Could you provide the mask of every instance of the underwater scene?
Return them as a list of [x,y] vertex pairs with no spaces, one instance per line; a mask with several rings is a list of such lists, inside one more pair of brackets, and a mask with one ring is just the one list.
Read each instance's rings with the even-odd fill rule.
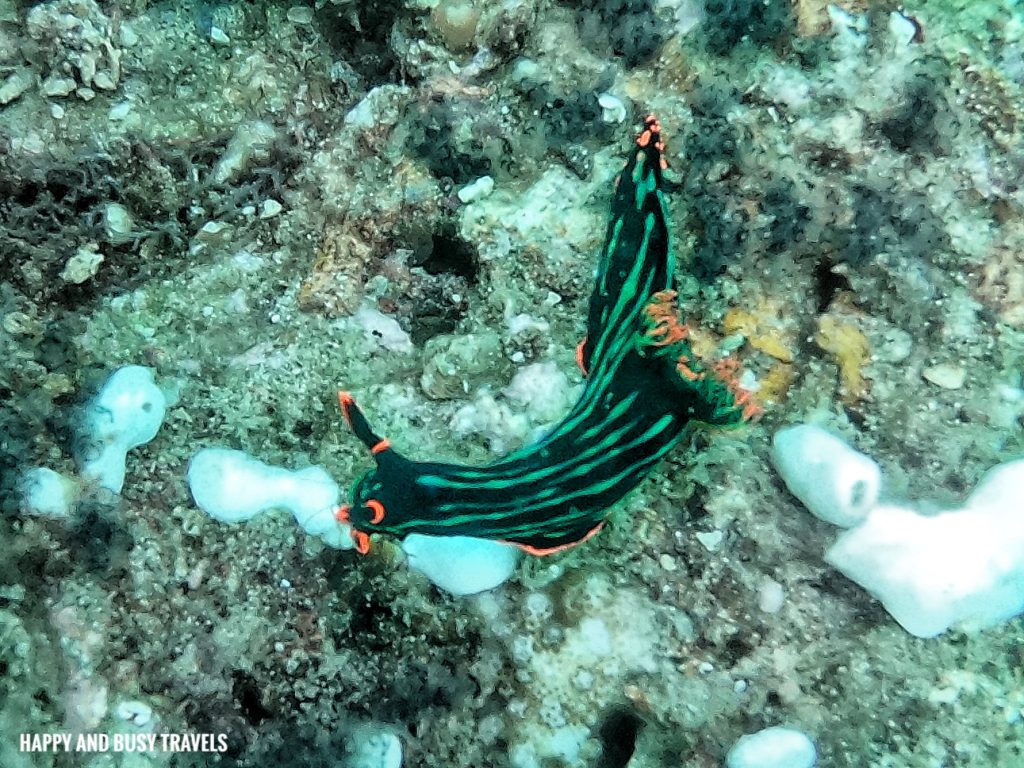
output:
[[1017,0],[189,0],[0,0],[0,768],[1020,768],[1024,763],[1024,9]]

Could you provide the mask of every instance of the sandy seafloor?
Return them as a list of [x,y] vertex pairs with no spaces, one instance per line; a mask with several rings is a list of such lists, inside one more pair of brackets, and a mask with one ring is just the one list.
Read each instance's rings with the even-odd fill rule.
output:
[[[0,1],[0,471],[0,766],[349,766],[364,734],[387,730],[402,742],[406,768],[613,766],[664,766],[718,766],[738,736],[773,724],[799,727],[815,742],[821,767],[994,768],[1024,765],[1024,628],[1019,621],[923,640],[910,635],[869,595],[822,561],[837,529],[813,517],[787,492],[768,459],[771,434],[783,425],[815,420],[882,464],[885,496],[956,507],[988,467],[1024,454],[1024,145],[1024,16],[1012,0],[914,0],[896,14],[897,3],[718,0],[276,2]],[[766,410],[760,422],[735,433],[698,435],[672,453],[614,512],[602,534],[565,554],[522,562],[510,582],[484,596],[453,599],[407,568],[394,544],[381,539],[367,557],[323,547],[282,511],[228,527],[197,510],[184,482],[188,460],[201,446],[224,445],[289,468],[320,464],[345,488],[371,463],[336,412],[335,389],[347,386],[391,441],[413,457],[484,463],[526,442],[571,403],[582,378],[574,363],[615,172],[647,112],[660,116],[678,189],[670,198],[683,310],[704,350],[737,352]],[[23,514],[16,482],[33,465],[75,476],[75,415],[116,367],[149,365],[173,401],[157,438],[130,453],[122,494],[89,491],[64,520]],[[228,734],[224,754],[23,754],[18,733],[131,731]],[[457,194],[482,175],[494,179],[490,195]],[[508,389],[524,368],[537,390]]]

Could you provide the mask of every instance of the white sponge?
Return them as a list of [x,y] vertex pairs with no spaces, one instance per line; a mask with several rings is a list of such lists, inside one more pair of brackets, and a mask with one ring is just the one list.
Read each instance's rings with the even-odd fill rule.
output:
[[87,406],[80,429],[80,440],[76,458],[80,465],[82,478],[116,493],[120,493],[124,485],[127,451],[133,448],[147,443],[154,438],[163,422],[167,404],[165,395],[155,383],[152,370],[146,367],[133,365],[120,368],[111,375],[93,400]]
[[998,465],[987,472],[981,479],[967,501],[967,506],[972,507],[999,510],[1006,514],[1006,524],[1018,530],[1024,525],[1024,503],[1020,500],[1024,486],[1024,459],[1018,459]]
[[775,726],[741,737],[730,750],[726,759],[727,768],[812,768],[816,762],[816,750],[810,739],[800,731],[789,727]]
[[879,465],[869,457],[854,450],[840,439],[823,429],[813,425],[799,425],[779,430],[773,438],[772,454],[773,462],[787,487],[816,517],[839,526],[848,527],[860,523],[877,501],[881,481]]
[[67,518],[80,493],[80,488],[78,483],[48,468],[36,467],[25,472],[19,483],[18,489],[20,493],[20,509],[23,514],[54,518]]
[[388,730],[372,726],[363,726],[354,733],[349,743],[346,758],[342,763],[343,768],[402,768],[402,745],[397,736]]
[[873,509],[863,524],[842,534],[825,556],[828,562],[873,594],[906,630],[919,637],[933,637],[956,625],[969,630],[993,625],[1024,612],[1024,512],[1020,500],[1020,490],[1024,485],[1024,459],[997,466],[984,477],[964,508],[927,516],[901,506],[883,505]]
[[335,520],[334,513],[339,504],[340,488],[325,470],[314,466],[294,471],[272,466],[253,458],[241,451],[219,448],[205,448],[196,453],[190,462],[187,474],[189,487],[197,506],[216,520],[228,523],[241,522],[271,508],[283,508],[292,512],[300,526],[309,534],[319,536],[330,546],[350,550],[353,546],[348,527]]
[[490,540],[460,536],[434,536],[419,534],[411,534],[402,541],[402,547],[408,558],[409,567],[422,573],[439,588],[457,596],[471,595],[495,588],[509,578],[513,572],[519,556],[519,550],[511,545]]

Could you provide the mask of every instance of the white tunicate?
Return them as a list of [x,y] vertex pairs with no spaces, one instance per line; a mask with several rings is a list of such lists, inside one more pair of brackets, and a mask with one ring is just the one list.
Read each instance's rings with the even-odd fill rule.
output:
[[992,471],[963,509],[928,515],[894,504],[876,506],[862,524],[842,534],[826,554],[827,562],[874,595],[906,630],[917,637],[933,637],[955,626],[965,629],[979,629],[1005,621],[1024,612],[1024,518],[1020,514],[1020,493],[1016,478],[1020,478],[1024,463],[1017,460]]
[[446,537],[411,534],[403,540],[402,547],[408,558],[409,567],[421,573],[439,588],[457,596],[471,595],[497,587],[511,576],[518,560],[519,552],[514,546],[490,540],[461,536]]
[[848,527],[859,523],[876,503],[881,483],[880,467],[869,457],[854,450],[840,439],[822,428],[812,425],[799,425],[779,430],[773,438],[772,458],[777,470],[788,488],[816,517],[839,526]]
[[401,768],[402,762],[402,749],[401,742],[395,734],[385,729],[366,726],[357,730],[351,738],[346,759],[341,763],[346,768]]
[[799,730],[780,726],[775,726],[741,737],[729,751],[726,760],[727,768],[812,768],[816,762],[816,750],[810,739]]
[[143,366],[126,366],[115,371],[87,407],[79,430],[80,438],[77,455],[83,479],[92,482],[115,493],[120,493],[124,484],[127,452],[131,449],[149,442],[154,438],[163,422],[167,405],[166,396],[156,384],[151,369]]
[[967,500],[967,506],[981,508],[999,509],[1010,515],[1022,509],[1021,495],[1024,484],[1024,459],[1019,459],[998,465],[986,472]]
[[54,518],[64,518],[69,514],[79,492],[79,484],[48,468],[38,467],[25,472],[19,483],[21,501],[20,506],[22,514]]
[[305,532],[320,537],[329,546],[350,550],[353,545],[348,529],[337,521],[334,515],[340,501],[340,488],[324,469],[313,466],[294,471],[266,464],[241,451],[221,448],[206,448],[197,452],[190,461],[187,476],[190,491],[198,507],[219,522],[232,523],[245,521],[266,510],[277,508],[288,509]]

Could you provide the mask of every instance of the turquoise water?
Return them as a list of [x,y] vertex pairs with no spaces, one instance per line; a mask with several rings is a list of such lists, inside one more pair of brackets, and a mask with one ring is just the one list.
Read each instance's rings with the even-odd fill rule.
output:
[[[716,0],[452,0],[178,3],[0,0],[0,676],[0,766],[293,766],[512,768],[811,765],[890,768],[994,768],[1024,764],[1023,530],[1017,519],[1024,440],[1024,14],[1013,1],[892,3]],[[611,219],[615,179],[650,113],[659,118],[668,168],[661,189],[691,374],[733,359],[732,394],[749,391],[764,414],[737,430],[690,430],[584,543],[541,558],[489,541],[475,552],[427,543],[376,533],[362,556],[334,512],[374,462],[339,410],[337,390],[349,391],[379,434],[410,459],[482,466],[541,440],[588,390],[576,358]],[[847,465],[841,446],[808,451],[784,482],[772,437],[794,424],[818,425],[866,458]],[[188,466],[203,447],[241,451],[203,475],[205,496]],[[611,436],[600,453],[558,456],[568,471],[624,448]],[[777,725],[791,729],[765,748],[738,739]],[[117,389],[109,377],[127,365],[137,378]]]

